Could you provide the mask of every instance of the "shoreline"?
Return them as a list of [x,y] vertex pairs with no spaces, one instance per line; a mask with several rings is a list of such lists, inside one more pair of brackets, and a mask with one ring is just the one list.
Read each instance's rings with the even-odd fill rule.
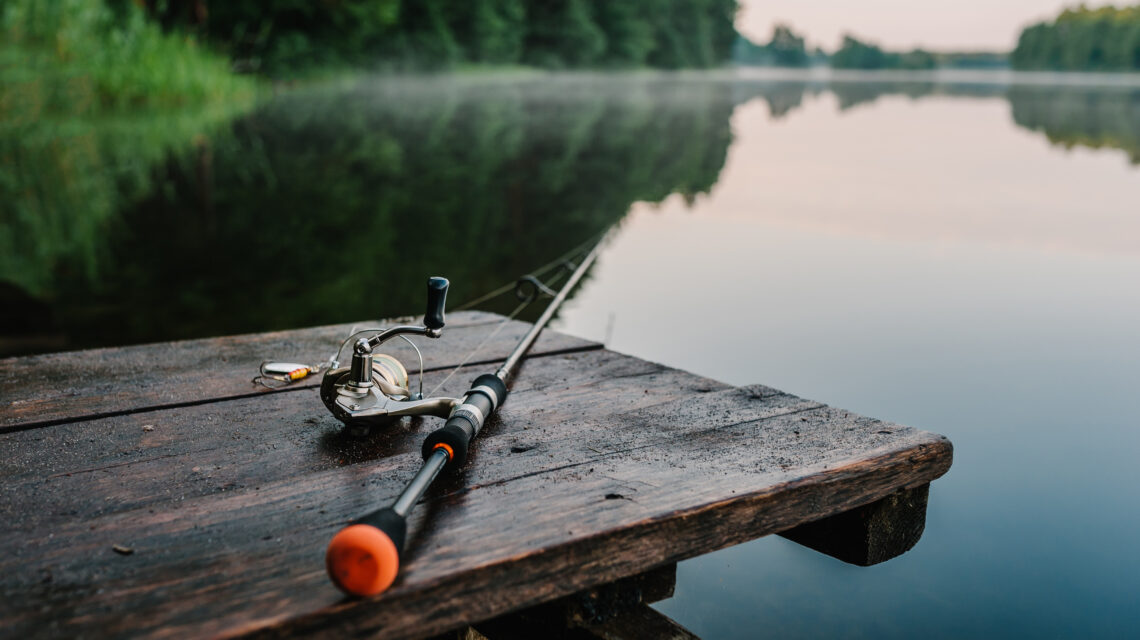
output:
[[1054,71],[1022,71],[1010,69],[938,69],[923,71],[891,70],[838,70],[827,67],[793,68],[765,67],[735,67],[729,70],[730,76],[733,80],[790,81],[800,81],[812,83],[905,82],[926,82],[936,84],[981,84],[1001,86],[1070,86],[1108,88],[1140,88],[1140,72],[1076,72]]

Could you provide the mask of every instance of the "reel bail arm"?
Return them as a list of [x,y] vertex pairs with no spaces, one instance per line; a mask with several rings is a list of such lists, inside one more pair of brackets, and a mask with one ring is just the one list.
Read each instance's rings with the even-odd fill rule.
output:
[[348,384],[358,391],[363,391],[372,387],[373,349],[391,339],[403,335],[418,335],[433,338],[440,338],[445,322],[444,316],[447,290],[450,282],[443,277],[430,277],[427,284],[428,297],[423,326],[412,326],[408,325],[393,327],[367,338],[361,338],[355,342],[351,364],[351,377]]
[[406,325],[393,327],[355,341],[350,366],[327,371],[321,384],[321,399],[333,415],[347,425],[366,427],[369,423],[383,423],[412,415],[428,415],[447,418],[458,401],[450,398],[423,399],[420,393],[412,393],[408,387],[407,371],[401,363],[391,356],[374,352],[375,348],[393,338],[414,335],[436,338],[441,336],[445,322],[444,318],[448,280],[440,277],[428,278],[427,289],[428,297],[423,326]]

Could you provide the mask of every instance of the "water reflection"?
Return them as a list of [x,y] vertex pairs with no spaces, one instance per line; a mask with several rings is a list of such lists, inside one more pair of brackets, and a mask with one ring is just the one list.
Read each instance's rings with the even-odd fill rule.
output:
[[738,103],[754,98],[766,101],[773,119],[784,117],[802,106],[805,98],[829,92],[836,96],[840,112],[874,103],[884,96],[902,95],[914,99],[945,97],[1006,100],[1012,108],[1013,121],[1019,126],[1044,133],[1051,142],[1064,147],[1110,148],[1125,151],[1133,164],[1140,164],[1140,87],[1130,84],[1097,87],[1069,84],[962,82],[947,83],[933,80],[911,80],[890,81],[878,80],[848,81],[790,81],[786,80],[737,82],[734,97]]
[[[1140,162],[1140,91],[1130,87],[1102,88],[972,82],[948,83],[925,79],[841,81],[806,78],[748,78],[684,74],[675,76],[555,76],[478,79],[376,79],[351,88],[288,93],[225,123],[230,115],[141,115],[120,121],[8,122],[0,129],[0,264],[3,283],[0,287],[0,354],[276,329],[396,314],[419,308],[423,275],[440,272],[453,278],[453,302],[475,296],[622,219],[632,204],[680,194],[689,201],[716,185],[732,140],[731,117],[740,105],[766,103],[765,119],[794,123],[812,101],[831,100],[842,114],[903,96],[915,101],[958,99],[1010,105],[1013,123],[1064,147],[1120,149]],[[840,141],[824,132],[803,132],[804,163],[771,157],[772,166],[796,167],[800,179],[816,178],[831,154],[857,166],[873,138]],[[853,225],[871,233],[865,221],[807,208],[786,212],[792,224]],[[915,224],[885,214],[880,229],[903,234]],[[1126,252],[1136,251],[1136,234],[1105,234]],[[831,185],[859,194],[860,182]],[[986,149],[960,149],[963,162]],[[951,207],[943,213],[949,225],[961,211]],[[1034,227],[1029,212],[1016,225]],[[890,123],[882,123],[878,134],[890,135]]]
[[[198,137],[164,161],[136,157],[128,185],[115,170],[102,175],[87,165],[78,187],[58,175],[73,170],[68,156],[51,156],[60,139],[6,139],[15,164],[25,164],[24,144],[39,145],[31,155],[56,161],[58,171],[44,173],[27,166],[0,196],[5,203],[6,280],[16,287],[7,296],[25,301],[7,305],[9,330],[44,322],[45,309],[70,346],[124,343],[308,325],[404,313],[420,307],[424,275],[443,272],[453,279],[452,301],[461,302],[563,252],[619,220],[634,201],[656,201],[675,193],[691,197],[713,186],[730,143],[728,86],[711,84],[697,93],[672,83],[598,81],[575,78],[555,83],[383,80],[347,90],[287,95],[235,120],[226,130]],[[88,231],[64,244],[39,228],[33,209],[45,210],[65,227],[78,218]],[[92,146],[130,154],[119,140],[99,139]],[[95,216],[86,215],[81,200],[93,200]],[[115,194],[91,193],[90,182]],[[65,193],[62,202],[41,194]],[[145,179],[148,189],[130,188]]]

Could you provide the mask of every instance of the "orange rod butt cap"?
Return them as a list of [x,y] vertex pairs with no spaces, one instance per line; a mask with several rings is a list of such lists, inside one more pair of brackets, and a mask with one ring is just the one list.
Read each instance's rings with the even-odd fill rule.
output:
[[343,529],[332,538],[326,553],[326,565],[329,576],[336,586],[348,594],[358,596],[374,596],[386,590],[394,581],[398,573],[399,561],[397,548],[389,536],[379,529],[370,525],[356,524]]

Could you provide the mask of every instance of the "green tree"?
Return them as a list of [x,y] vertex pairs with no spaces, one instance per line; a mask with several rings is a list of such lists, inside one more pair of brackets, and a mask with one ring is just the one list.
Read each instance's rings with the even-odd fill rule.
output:
[[471,13],[469,22],[470,28],[462,43],[467,52],[468,58],[474,61],[503,64],[518,63],[522,58],[526,18],[526,10],[523,0],[472,0],[470,5]]
[[606,37],[606,48],[602,59],[608,64],[618,66],[643,66],[656,45],[654,23],[648,18],[657,4],[651,0],[629,0],[622,2],[594,0],[594,12],[598,26],[602,29]]
[[807,66],[810,62],[803,38],[796,34],[789,26],[780,24],[775,26],[770,41],[765,45],[757,45],[742,35],[738,35],[734,46],[732,60],[738,64],[766,66],[800,67]]
[[805,45],[804,39],[796,34],[787,25],[776,25],[771,39],[767,46],[775,64],[779,66],[799,67],[806,66],[808,62],[808,57]]
[[466,61],[500,64],[522,62],[550,68],[604,66],[708,67],[727,61],[736,35],[733,23],[738,4],[734,0],[277,0],[107,0],[130,8],[140,1],[167,30],[192,30],[206,35],[231,53],[240,68],[278,74],[300,69],[340,64],[367,67],[438,67]]
[[1020,33],[1018,44],[1010,56],[1013,68],[1076,71],[1140,71],[1140,7],[1117,8],[1112,6],[1091,9],[1082,5],[1078,8],[1065,10],[1053,22],[1044,22],[1029,26]]
[[592,4],[586,0],[527,0],[528,29],[525,44],[526,50],[525,57],[528,62],[544,67],[555,68],[570,66],[588,66],[598,61],[606,48],[606,35],[594,21]]
[[844,35],[842,46],[830,57],[830,63],[833,68],[842,69],[881,69],[887,66],[887,56],[882,49],[875,45],[863,42],[850,35]]
[[832,67],[840,69],[854,69],[869,70],[882,69],[923,70],[932,69],[937,66],[937,60],[933,54],[921,49],[916,49],[902,53],[885,51],[876,45],[861,41],[850,35],[845,35],[841,48],[831,56],[830,63]]
[[894,68],[909,70],[923,70],[934,69],[937,65],[935,56],[930,52],[920,49],[914,49],[914,50],[897,55],[897,62]]

